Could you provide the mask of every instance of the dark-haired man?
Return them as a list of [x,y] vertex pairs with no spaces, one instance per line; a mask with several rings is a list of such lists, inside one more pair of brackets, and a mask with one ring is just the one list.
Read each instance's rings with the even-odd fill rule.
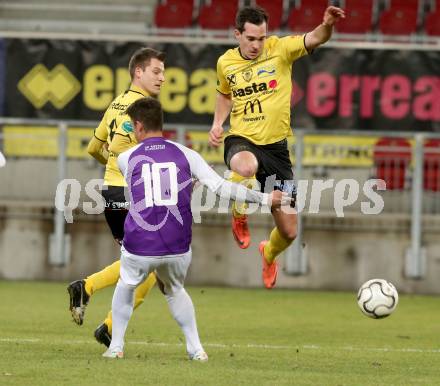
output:
[[[117,156],[137,144],[130,118],[126,113],[126,109],[134,102],[139,99],[148,96],[157,97],[164,81],[164,53],[148,47],[137,50],[130,59],[128,68],[131,78],[131,85],[127,90],[115,98],[107,109],[88,146],[88,152],[101,163],[106,165],[102,194],[105,200],[105,217],[115,240],[120,244],[124,236],[124,222],[129,208],[124,193],[125,181],[117,165]],[[92,294],[98,290],[116,284],[119,278],[120,262],[119,260],[100,271],[83,279],[72,282],[68,287],[70,299],[70,310],[74,321],[80,326],[83,322],[85,309]],[[95,331],[95,337],[97,341],[108,346],[111,340],[112,322],[111,311],[104,321]],[[156,278],[153,272],[146,279],[137,289],[135,295],[135,307],[139,306],[156,282]]]
[[223,179],[209,166],[197,152],[180,144],[164,139],[162,134],[163,114],[160,103],[152,98],[142,98],[133,103],[127,110],[133,124],[134,134],[139,144],[118,156],[118,165],[127,182],[130,200],[129,212],[124,225],[124,236],[121,249],[121,259],[120,278],[116,287],[112,302],[113,324],[113,333],[110,347],[102,356],[109,358],[122,358],[124,354],[124,335],[133,310],[133,294],[136,287],[153,271],[163,284],[165,296],[171,313],[185,336],[187,354],[191,360],[207,361],[208,357],[201,344],[197,329],[194,306],[190,297],[184,288],[184,282],[191,260],[192,217],[191,208],[192,178],[195,177],[212,191],[224,198],[241,198],[248,202],[261,203],[269,202],[273,209],[291,203],[291,198],[285,193],[274,191],[270,194],[246,189]]
[[[287,145],[287,137],[291,135],[290,120],[290,103],[292,88],[292,63],[327,41],[331,36],[334,23],[345,16],[343,9],[331,6],[325,10],[322,23],[312,31],[301,36],[289,36],[281,38],[274,36],[267,37],[268,25],[268,16],[264,9],[257,7],[244,7],[237,13],[235,35],[239,44],[237,48],[229,50],[219,58],[217,63],[218,93],[214,117],[209,139],[211,146],[220,146],[223,136],[223,124],[230,114],[230,135],[225,138],[224,151],[224,161],[232,172],[230,177],[232,181],[250,184],[256,178],[260,184],[262,190],[280,189],[291,193],[296,198],[296,187],[293,180],[292,166]],[[295,213],[274,209],[272,213],[276,226],[272,231],[269,240],[260,242],[259,249],[263,264],[263,281],[266,288],[271,288],[275,285],[277,274],[276,257],[292,243],[296,236],[297,218]],[[247,222],[247,216],[235,205],[233,209],[232,232],[240,248],[247,248],[251,242]]]

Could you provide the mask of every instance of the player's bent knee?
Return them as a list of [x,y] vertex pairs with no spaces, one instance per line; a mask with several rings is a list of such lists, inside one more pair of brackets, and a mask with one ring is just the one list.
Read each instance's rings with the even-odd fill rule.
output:
[[254,176],[257,171],[258,167],[258,161],[252,153],[244,151],[236,154],[231,158],[230,165],[231,170],[232,170],[243,177],[249,178]]
[[296,228],[293,228],[289,229],[279,230],[283,238],[291,242],[293,242],[295,239],[297,235],[297,233]]
[[233,169],[233,170],[241,176],[244,177],[249,178],[254,176],[256,172],[256,168],[249,166],[240,166]]

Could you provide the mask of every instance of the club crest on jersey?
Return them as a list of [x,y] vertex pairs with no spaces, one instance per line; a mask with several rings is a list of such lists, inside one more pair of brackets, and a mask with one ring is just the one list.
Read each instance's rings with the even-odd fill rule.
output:
[[242,72],[242,76],[245,81],[248,82],[252,79],[253,75],[253,71],[252,68],[248,68],[250,69],[247,69]]
[[257,76],[261,78],[275,75],[276,70],[274,66],[270,65],[266,65],[268,66],[259,67],[257,70]]
[[130,121],[126,121],[122,123],[122,128],[125,132],[130,133],[134,132],[133,131],[133,127],[131,122]]

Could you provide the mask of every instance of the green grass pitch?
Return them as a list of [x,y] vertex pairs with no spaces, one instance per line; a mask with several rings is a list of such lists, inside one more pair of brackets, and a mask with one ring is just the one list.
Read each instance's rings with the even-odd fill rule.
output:
[[180,331],[170,315],[164,298],[156,288],[134,314],[127,330],[124,360],[109,360],[101,357],[105,347],[94,342],[93,331],[109,309],[113,289],[106,289],[94,295],[87,309],[84,326],[77,326],[71,320],[65,283],[15,282],[0,281],[1,306],[0,323],[0,385],[45,385],[179,385],[265,385],[269,386],[288,385],[339,386],[386,385],[423,386],[440,384],[440,310],[438,297],[401,295],[399,306],[393,315],[386,319],[374,320],[363,316],[357,307],[355,293],[252,289],[202,288],[188,288],[197,312],[199,331],[209,358],[207,364],[187,361]]

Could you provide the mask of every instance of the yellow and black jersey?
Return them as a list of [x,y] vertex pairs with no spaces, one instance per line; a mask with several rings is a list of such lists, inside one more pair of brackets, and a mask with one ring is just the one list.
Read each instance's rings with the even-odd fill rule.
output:
[[95,130],[95,136],[99,141],[107,143],[109,153],[104,178],[104,184],[111,186],[126,186],[125,180],[119,170],[117,163],[117,156],[122,152],[132,147],[137,143],[133,133],[133,129],[131,121],[126,112],[127,107],[137,100],[144,97],[149,96],[149,94],[140,88],[132,85],[128,90],[116,97],[107,109],[99,125]]
[[307,54],[307,50],[304,41],[306,36],[291,36],[280,38],[273,36],[266,39],[261,55],[257,58],[252,60],[243,58],[238,48],[228,50],[217,61],[217,91],[226,95],[230,94],[233,102],[230,117],[230,129],[229,134],[243,136],[258,145],[271,144],[284,139],[291,134],[290,121],[290,106],[292,87],[292,63],[299,58]]

